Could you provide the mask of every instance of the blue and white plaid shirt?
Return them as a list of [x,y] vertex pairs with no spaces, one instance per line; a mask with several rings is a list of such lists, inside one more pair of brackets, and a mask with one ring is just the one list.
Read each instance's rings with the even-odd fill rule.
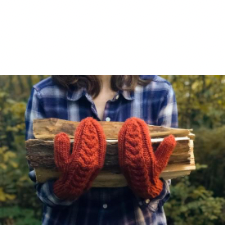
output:
[[[170,190],[169,186],[172,180],[163,180],[164,186],[162,191],[159,196],[149,202],[148,200],[139,198],[127,187],[117,188],[92,188],[75,201],[61,200],[53,193],[53,184],[56,180],[50,180],[44,183],[37,183],[33,168],[29,165],[29,177],[34,181],[37,195],[43,203],[43,213],[42,224],[45,225],[139,225],[163,225],[167,224],[163,206],[170,196]],[[124,122],[127,118],[136,117],[143,119],[147,124],[174,127],[178,127],[177,116],[177,105],[175,95],[172,87],[170,83],[161,77],[154,75],[139,75],[143,79],[152,79],[151,83],[144,87],[138,85],[133,92],[123,91],[118,91],[116,95],[111,100],[106,103],[103,120],[117,121]],[[33,120],[39,118],[56,118],[73,121],[80,121],[85,118],[90,116],[100,121],[92,97],[87,93],[85,88],[77,90],[74,88],[68,91],[60,87],[54,83],[51,77],[48,77],[33,86],[30,97],[28,101],[25,114],[26,128],[26,140],[34,138],[33,131]]]

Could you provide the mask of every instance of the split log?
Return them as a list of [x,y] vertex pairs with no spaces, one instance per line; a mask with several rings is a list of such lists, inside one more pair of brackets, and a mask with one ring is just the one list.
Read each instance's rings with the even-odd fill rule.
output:
[[[34,124],[33,128],[35,139],[26,140],[27,157],[31,165],[35,170],[37,178],[37,181],[41,183],[53,178],[57,178],[61,175],[57,170],[54,161],[54,144],[53,140],[56,134],[63,131],[69,135],[71,142],[71,151],[73,147],[74,137],[74,133],[79,122],[68,121],[54,118],[50,118],[48,119],[42,119],[34,120]],[[153,150],[156,150],[158,146],[165,136],[172,134],[174,135],[177,142],[177,144],[171,156],[167,166],[159,176],[165,179],[171,179],[182,176],[189,175],[191,171],[195,169],[193,150],[193,143],[194,135],[189,132],[192,130],[154,126],[148,125],[152,141]],[[124,122],[106,122],[100,121],[99,123],[101,124],[106,135],[107,146],[105,162],[102,170],[93,183],[92,187],[122,187],[127,185],[125,178],[121,173],[118,161],[118,143],[117,139],[118,133],[123,123]]]
[[[73,139],[74,137],[74,133],[79,123],[80,122],[64,120],[55,118],[49,118],[47,119],[38,119],[34,120],[33,125],[33,131],[35,138],[40,139],[48,139],[53,140],[55,135],[61,132],[63,132],[67,133],[70,138]],[[172,134],[177,137],[182,137],[189,136],[192,140],[195,136],[189,132],[193,131],[190,129],[182,129],[159,126],[155,126],[149,125],[149,129],[152,138],[163,137],[167,136],[170,134]],[[99,121],[100,124],[103,128],[107,140],[117,140],[118,138],[118,133],[124,122],[113,122]]]

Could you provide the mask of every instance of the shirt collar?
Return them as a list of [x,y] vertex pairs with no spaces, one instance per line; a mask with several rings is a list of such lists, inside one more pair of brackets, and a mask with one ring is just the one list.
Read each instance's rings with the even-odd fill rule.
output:
[[127,100],[133,100],[134,98],[134,91],[130,91],[122,90],[124,91],[121,90],[117,92],[120,94],[122,94],[123,97]]
[[[71,101],[75,101],[79,100],[82,96],[86,95],[87,98],[90,98],[86,90],[87,89],[83,87],[79,89],[75,88],[77,87],[71,86],[67,93],[67,99]],[[117,94],[121,94],[125,99],[130,101],[134,99],[134,91],[119,90],[117,93]],[[145,80],[150,79],[155,79],[153,78],[157,75],[139,75],[141,79]]]
[[[81,97],[86,96],[88,98],[90,98],[89,94],[87,93],[86,88],[81,88],[78,90],[68,90],[67,95],[67,100],[74,101],[76,101],[80,99]],[[130,91],[120,90],[116,93],[119,94],[120,96],[120,94],[127,100],[133,100],[134,98],[134,91],[128,92]]]
[[85,95],[86,91],[86,89],[85,88],[81,88],[79,89],[75,87],[72,87],[68,90],[67,95],[67,100],[73,101],[77,101],[78,100],[83,96]]

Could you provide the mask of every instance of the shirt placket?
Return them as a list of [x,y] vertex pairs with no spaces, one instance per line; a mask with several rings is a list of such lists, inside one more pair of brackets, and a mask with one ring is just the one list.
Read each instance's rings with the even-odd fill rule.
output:
[[[112,114],[110,117],[109,114],[109,110],[111,106],[111,104],[119,98],[119,92],[117,92],[113,98],[114,99],[109,100],[106,102],[104,111],[103,115],[103,119],[102,121],[108,121],[106,122],[113,121]],[[98,116],[97,110],[95,105],[90,95],[88,94],[86,94],[86,96],[88,100],[91,104],[91,109],[92,111],[99,121],[101,121],[100,118]]]
[[111,209],[110,202],[110,197],[107,191],[108,190],[102,189],[101,192],[101,199],[100,199],[102,206],[102,225],[108,225],[109,221],[108,222],[109,218],[108,218],[110,207]]
[[100,120],[98,116],[97,110],[91,96],[87,93],[85,95],[87,99],[91,104],[91,110],[94,115],[95,115],[98,120]]

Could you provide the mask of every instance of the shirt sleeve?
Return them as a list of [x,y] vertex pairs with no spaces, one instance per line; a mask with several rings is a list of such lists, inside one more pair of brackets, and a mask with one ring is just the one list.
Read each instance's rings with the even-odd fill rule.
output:
[[[36,193],[39,199],[45,204],[51,207],[64,207],[73,204],[76,200],[71,201],[59,199],[54,193],[53,190],[53,185],[56,179],[48,180],[47,182],[43,183],[38,183],[36,180],[36,176],[35,171],[30,164],[29,160],[26,162],[28,163],[29,171],[29,178],[35,183],[34,186],[36,190]],[[26,131],[25,138],[26,140],[35,138],[33,134],[33,121],[34,119],[38,119],[45,118],[45,113],[44,108],[42,103],[42,99],[39,91],[38,91],[33,87],[31,91],[31,94],[28,100],[25,113],[25,119]]]
[[[160,109],[158,117],[158,126],[162,126],[169,127],[177,128],[178,126],[178,115],[177,104],[175,94],[173,89],[171,85],[170,84],[168,91],[166,95],[162,100]],[[162,180],[163,184],[163,188],[161,192],[158,196],[153,199],[143,199],[139,198],[139,201],[141,205],[147,205],[150,210],[155,211],[159,206],[163,206],[166,201],[170,198],[170,191],[171,179],[166,180],[162,178],[159,178]]]
[[163,99],[161,103],[161,105],[158,117],[158,124],[156,125],[161,126],[177,128],[178,126],[178,115],[177,104],[175,94],[173,89],[172,86],[169,86],[169,88],[167,94]]
[[[163,100],[161,105],[161,109],[159,113],[158,120],[158,126],[162,126],[169,127],[178,128],[178,114],[177,103],[175,93],[172,87],[172,85],[170,85],[166,96]],[[166,201],[170,198],[170,191],[171,179],[168,179],[166,180],[162,178],[161,180],[162,180],[164,184],[164,188],[161,194],[161,199],[160,197],[159,203],[162,207]]]

